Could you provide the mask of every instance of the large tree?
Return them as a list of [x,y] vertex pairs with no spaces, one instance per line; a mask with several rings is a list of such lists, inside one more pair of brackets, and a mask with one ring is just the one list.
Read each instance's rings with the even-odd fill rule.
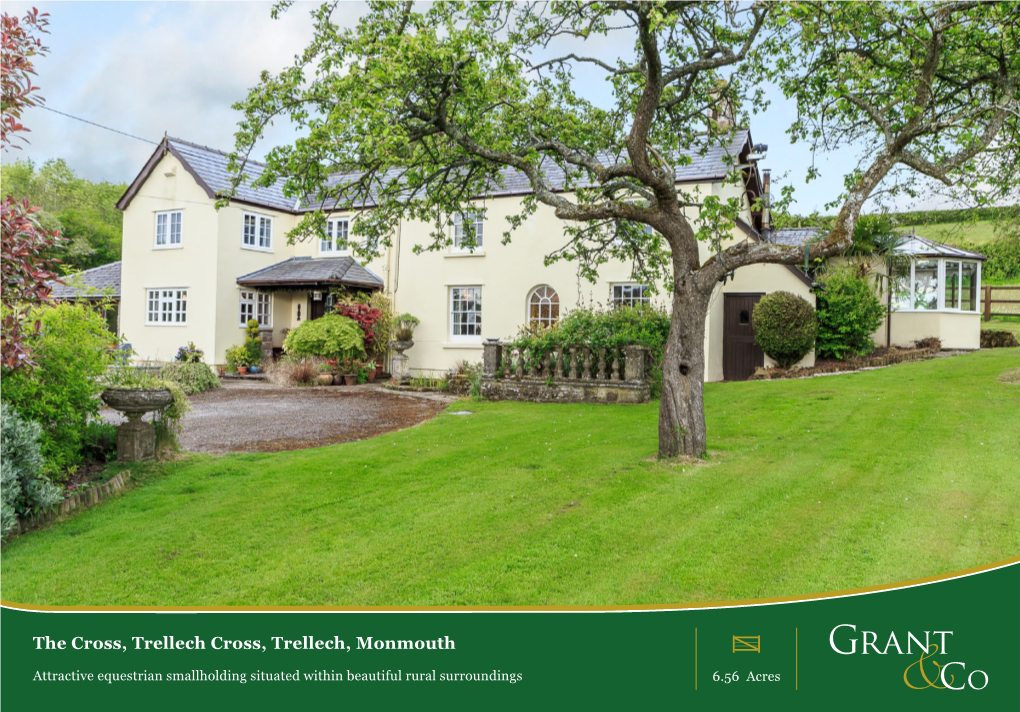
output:
[[[325,211],[373,206],[355,221],[353,232],[368,238],[366,251],[386,246],[400,220],[417,219],[435,225],[427,250],[447,245],[449,216],[482,208],[478,200],[505,182],[508,168],[526,177],[533,191],[509,222],[504,240],[543,203],[564,221],[565,244],[550,245],[548,259],[572,259],[589,278],[609,259],[630,260],[638,280],[665,283],[672,293],[672,324],[665,354],[659,429],[660,456],[703,456],[706,445],[703,394],[705,320],[713,288],[731,270],[758,263],[798,263],[804,252],[765,241],[725,245],[741,207],[739,201],[698,194],[676,181],[676,168],[717,145],[729,145],[734,126],[704,118],[735,111],[736,124],[747,125],[749,114],[762,105],[766,79],[778,80],[801,110],[792,135],[825,147],[849,144],[863,153],[862,166],[848,180],[831,233],[811,247],[811,258],[838,253],[849,245],[861,207],[898,165],[947,182],[985,177],[980,158],[1004,130],[1017,134],[1017,6],[1009,3],[890,4],[685,2],[377,3],[352,27],[338,27],[332,20],[334,3],[314,11],[315,39],[280,75],[265,74],[243,103],[234,161],[238,182],[246,179],[243,166],[268,125],[282,116],[300,125],[303,135],[294,144],[272,148],[257,186],[285,177],[289,194],[308,197],[321,208],[305,216],[290,238],[302,239],[323,233]],[[732,156],[729,181],[739,185],[748,173]],[[562,185],[550,180],[553,166],[567,177]],[[701,260],[701,242],[711,245],[711,258]]]

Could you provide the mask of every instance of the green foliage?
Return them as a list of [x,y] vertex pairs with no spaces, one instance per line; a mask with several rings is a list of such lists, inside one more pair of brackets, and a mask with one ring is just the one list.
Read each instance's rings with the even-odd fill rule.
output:
[[225,355],[228,366],[233,370],[235,370],[240,367],[248,367],[252,364],[250,352],[246,345],[234,345],[227,349]]
[[5,195],[12,195],[18,199],[27,198],[31,204],[42,207],[40,222],[49,229],[60,229],[64,242],[51,250],[49,256],[60,259],[64,268],[69,271],[88,269],[119,260],[121,256],[122,214],[114,205],[127,188],[126,184],[96,183],[78,177],[63,159],[52,159],[37,167],[31,160],[20,160],[4,164],[0,169]]
[[404,313],[394,318],[393,323],[393,334],[395,339],[399,341],[408,341],[412,340],[415,328],[420,324],[420,320],[416,317],[408,313]]
[[529,369],[533,362],[540,362],[549,352],[561,347],[578,346],[588,346],[595,350],[603,348],[616,349],[629,345],[641,345],[649,349],[650,367],[649,373],[653,398],[661,395],[662,377],[661,364],[670,327],[670,315],[649,305],[604,308],[594,307],[580,307],[567,312],[554,327],[534,329],[523,328],[509,346],[526,354],[525,369]]
[[875,347],[871,336],[882,324],[886,309],[876,295],[872,283],[850,267],[843,267],[826,271],[822,288],[817,291],[817,319],[818,323],[816,351],[819,356],[840,359],[869,354]]
[[0,407],[0,481],[0,536],[6,536],[16,524],[17,518],[36,513],[45,509],[61,500],[61,490],[43,475],[45,463],[40,446],[42,428],[38,423],[23,419],[15,409],[4,403]]
[[818,325],[814,308],[803,298],[785,291],[777,291],[766,295],[755,306],[752,312],[752,324],[756,342],[769,357],[776,361],[781,368],[788,368],[805,356],[814,347]]
[[988,258],[982,266],[982,279],[991,282],[999,282],[1003,283],[1020,282],[1020,229],[1012,234],[1006,233],[987,243],[980,245],[968,244],[960,245],[965,249],[972,250],[984,255]]
[[844,253],[849,256],[860,256],[883,255],[888,253],[901,243],[904,238],[897,229],[897,222],[890,213],[878,213],[877,214],[863,215],[859,217],[853,233],[853,245]]
[[187,363],[202,363],[204,360],[204,351],[198,348],[194,343],[189,341],[186,346],[179,347],[178,351],[175,357],[175,361]]
[[160,374],[163,379],[177,384],[188,395],[200,393],[212,389],[220,387],[219,379],[209,366],[201,362],[173,362],[163,367]]
[[335,359],[359,359],[365,357],[363,334],[361,329],[352,319],[332,314],[313,320],[306,320],[295,329],[289,332],[284,342],[284,350],[290,355],[298,357],[319,357]]
[[40,332],[30,339],[33,356],[38,365],[33,371],[20,370],[6,375],[3,380],[3,397],[26,418],[38,422],[43,426],[42,451],[48,466],[53,471],[66,472],[81,462],[86,426],[91,419],[97,418],[101,404],[97,396],[104,389],[100,381],[112,359],[109,347],[116,338],[108,331],[101,311],[85,303],[63,303],[39,308],[33,314],[41,323]]

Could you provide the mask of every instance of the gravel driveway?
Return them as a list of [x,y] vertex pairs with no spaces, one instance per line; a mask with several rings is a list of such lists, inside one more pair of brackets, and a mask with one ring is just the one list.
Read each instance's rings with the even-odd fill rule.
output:
[[[220,388],[190,397],[192,409],[186,416],[181,441],[184,449],[194,452],[271,452],[301,449],[369,438],[391,431],[409,427],[430,419],[455,399],[449,396],[436,394],[411,395],[394,393],[377,386],[333,387],[280,387],[258,382],[232,383],[228,381]],[[111,422],[118,423],[124,421],[119,413],[106,409],[102,415]]]

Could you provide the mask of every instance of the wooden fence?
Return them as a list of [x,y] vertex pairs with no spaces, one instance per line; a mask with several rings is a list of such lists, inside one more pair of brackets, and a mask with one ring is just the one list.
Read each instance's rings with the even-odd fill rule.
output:
[[990,286],[986,285],[983,289],[983,306],[984,320],[988,321],[993,317],[1008,317],[1015,316],[1020,317],[1020,286]]

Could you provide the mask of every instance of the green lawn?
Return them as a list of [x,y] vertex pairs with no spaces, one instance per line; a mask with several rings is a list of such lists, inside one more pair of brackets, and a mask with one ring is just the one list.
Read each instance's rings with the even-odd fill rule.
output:
[[695,467],[656,463],[656,406],[541,405],[461,401],[450,410],[471,409],[469,417],[445,413],[423,426],[367,441],[292,453],[188,457],[178,463],[137,470],[140,486],[78,516],[5,545],[2,558],[3,599],[30,604],[241,605],[660,604],[802,594],[901,581],[993,562],[1020,554],[1020,387],[996,380],[1002,372],[1020,366],[1020,350],[1008,348],[848,375],[788,381],[710,384],[707,391],[711,461]]
[[936,223],[901,227],[900,230],[905,233],[916,231],[917,235],[946,244],[973,243],[979,244],[992,241],[996,236],[994,230],[995,222],[990,220],[982,221],[969,221],[954,223]]

